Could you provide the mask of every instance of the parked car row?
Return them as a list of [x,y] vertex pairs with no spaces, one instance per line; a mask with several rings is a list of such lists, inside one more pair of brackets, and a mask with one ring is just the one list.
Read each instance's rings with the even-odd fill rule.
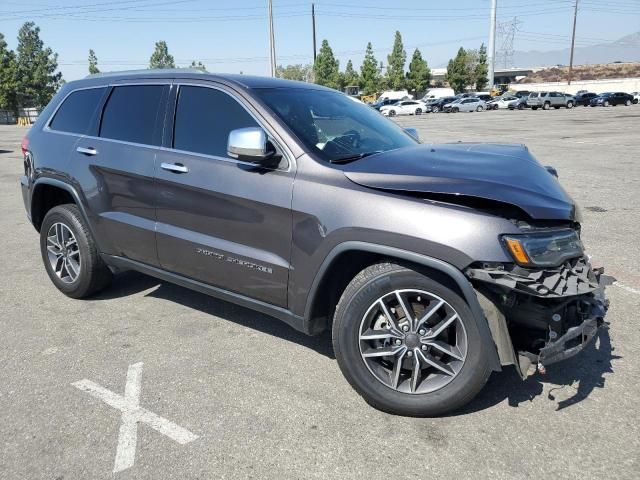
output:
[[622,92],[608,92],[600,94],[584,91],[579,92],[575,95],[555,91],[539,92],[520,91],[515,93],[507,92],[497,98],[482,94],[460,94],[456,96],[446,96],[438,98],[424,98],[420,100],[406,99],[398,101],[386,101],[370,105],[386,116],[407,115],[419,115],[423,113],[433,113],[444,112],[448,113],[467,112],[477,112],[488,110],[508,109],[512,110],[530,108],[534,110],[540,109],[544,110],[564,108],[570,109],[576,106],[604,106],[629,105],[638,103],[640,99],[640,92],[634,92],[630,94]]

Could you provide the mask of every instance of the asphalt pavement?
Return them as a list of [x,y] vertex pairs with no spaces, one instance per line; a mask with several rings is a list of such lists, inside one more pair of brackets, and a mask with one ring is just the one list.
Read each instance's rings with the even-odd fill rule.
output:
[[[22,168],[19,145],[26,128],[0,126],[0,456],[0,479],[248,479],[406,479],[468,478],[481,479],[636,479],[640,477],[640,383],[639,368],[640,256],[637,249],[640,238],[640,105],[630,107],[578,108],[567,110],[431,114],[396,119],[401,125],[417,127],[424,142],[481,141],[525,143],[542,163],[556,167],[562,183],[583,209],[583,239],[594,263],[605,268],[611,307],[606,319],[611,324],[586,351],[522,382],[511,369],[493,375],[482,393],[463,410],[445,418],[417,419],[387,415],[369,407],[345,382],[335,361],[328,336],[308,337],[269,317],[136,273],[119,274],[111,288],[90,300],[72,300],[57,292],[42,267],[37,234],[26,218],[18,183]],[[119,449],[119,436],[124,436],[126,448]]]

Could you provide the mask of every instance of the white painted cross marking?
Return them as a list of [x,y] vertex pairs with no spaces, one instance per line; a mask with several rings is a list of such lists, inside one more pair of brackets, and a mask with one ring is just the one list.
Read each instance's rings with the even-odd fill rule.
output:
[[129,365],[124,396],[119,395],[89,380],[84,379],[71,384],[77,388],[99,399],[122,412],[122,422],[120,429],[113,473],[117,473],[134,466],[137,439],[137,424],[142,421],[160,433],[167,436],[181,445],[188,443],[198,438],[198,436],[170,421],[151,412],[140,406],[142,362]]

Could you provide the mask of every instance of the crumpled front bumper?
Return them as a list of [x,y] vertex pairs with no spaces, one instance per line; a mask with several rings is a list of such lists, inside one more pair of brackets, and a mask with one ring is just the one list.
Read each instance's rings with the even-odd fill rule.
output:
[[[603,269],[593,269],[586,257],[572,260],[557,268],[531,270],[520,268],[507,269],[502,266],[484,265],[480,268],[467,269],[466,274],[491,302],[490,307],[485,300],[483,307],[495,339],[501,339],[502,345],[497,344],[502,364],[515,364],[524,379],[528,374],[530,365],[536,366],[543,372],[545,366],[567,359],[581,352],[595,337],[599,327],[603,325],[608,305],[600,279]],[[522,345],[522,338],[519,334],[537,332],[537,337],[528,348]],[[509,349],[504,344],[505,337],[510,339]]]

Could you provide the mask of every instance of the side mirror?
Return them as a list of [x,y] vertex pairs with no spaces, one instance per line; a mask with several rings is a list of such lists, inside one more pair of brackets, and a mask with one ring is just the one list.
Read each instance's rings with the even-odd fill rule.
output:
[[416,128],[408,127],[409,128],[404,128],[404,131],[409,135],[419,142],[420,142],[420,140],[418,132]]
[[229,134],[227,148],[227,154],[231,157],[243,161],[259,164],[264,163],[272,158],[275,152],[273,148],[270,148],[266,132],[262,128],[256,127],[249,127],[233,130]]
[[544,168],[552,175],[557,178],[558,178],[558,173],[556,169],[552,166],[545,166]]

